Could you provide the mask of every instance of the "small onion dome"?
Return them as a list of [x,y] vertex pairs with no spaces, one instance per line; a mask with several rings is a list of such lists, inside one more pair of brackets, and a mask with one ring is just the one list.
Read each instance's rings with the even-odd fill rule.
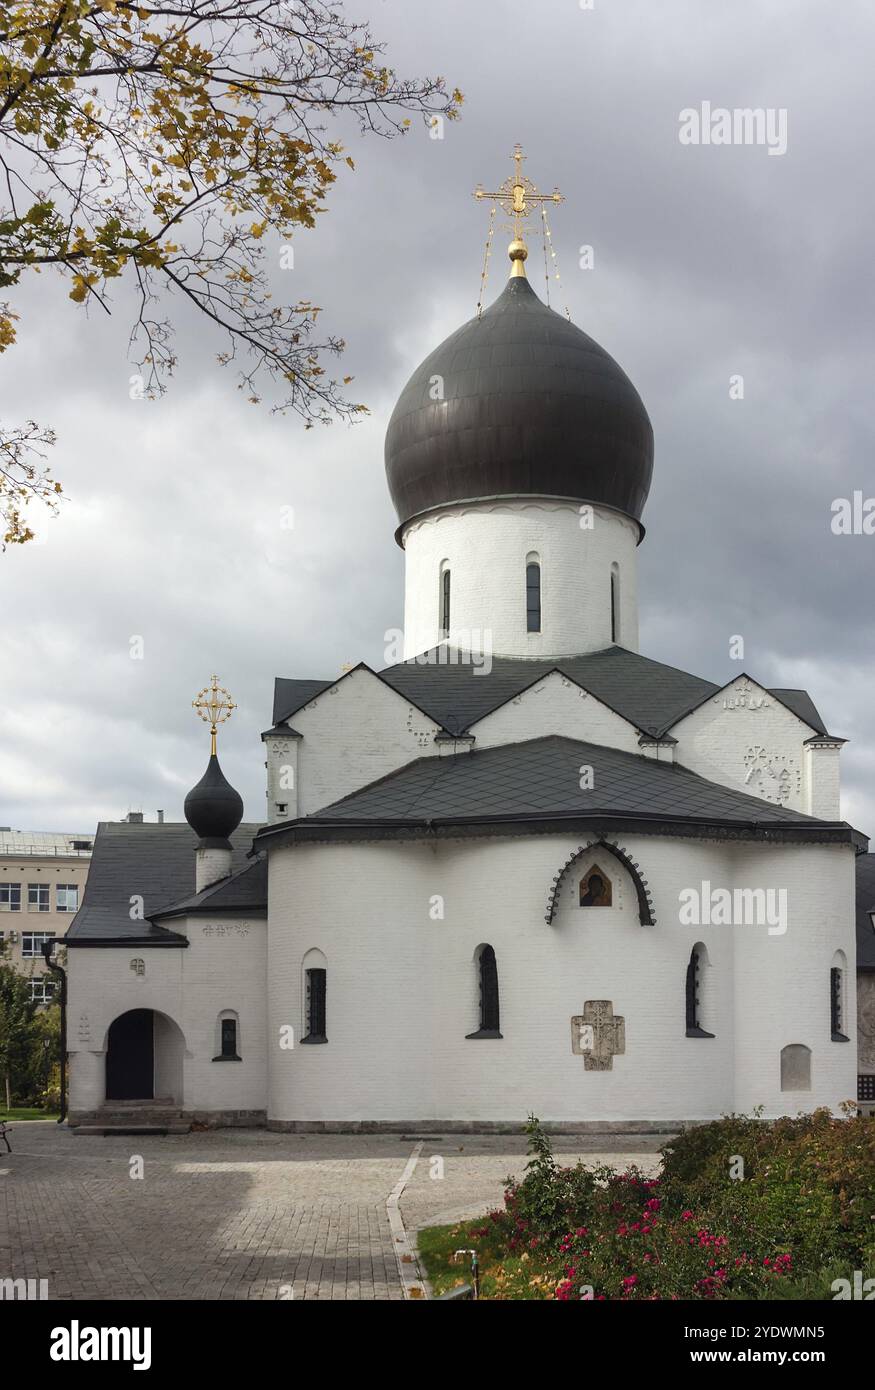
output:
[[230,848],[229,837],[241,822],[244,808],[242,799],[237,791],[229,784],[222,771],[217,756],[212,753],[205,774],[196,786],[189,791],[184,801],[184,813],[186,820],[198,836],[204,848]]

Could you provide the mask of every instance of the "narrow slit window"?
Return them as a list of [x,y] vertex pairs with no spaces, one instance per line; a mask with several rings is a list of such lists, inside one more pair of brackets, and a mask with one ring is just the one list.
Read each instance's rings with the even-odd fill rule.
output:
[[531,633],[537,633],[541,631],[541,573],[540,564],[536,561],[528,561],[526,568],[526,597],[527,631]]
[[696,947],[692,950],[686,973],[685,1000],[686,1010],[686,1037],[713,1038],[714,1034],[707,1031],[702,1027],[702,1021],[700,997],[701,985],[701,971],[703,948]]
[[843,1004],[843,973],[841,967],[833,967],[830,971],[830,1004],[831,1040],[844,1042],[849,1040],[844,1031]]
[[466,1036],[470,1038],[502,1038],[499,1027],[500,1021],[498,976],[495,952],[491,945],[483,945],[477,959],[479,987],[479,1005],[480,1025],[478,1030]]
[[619,608],[620,598],[619,589],[620,585],[618,564],[613,563],[611,568],[610,585],[611,620],[611,641],[618,644],[620,640],[620,613]]
[[326,991],[327,971],[323,968],[315,968],[306,970],[306,1012],[307,1036],[301,1041],[314,1043],[327,1041],[326,1028]]
[[450,628],[451,573],[449,568],[444,568],[441,573],[440,594],[440,634],[442,638],[449,637]]

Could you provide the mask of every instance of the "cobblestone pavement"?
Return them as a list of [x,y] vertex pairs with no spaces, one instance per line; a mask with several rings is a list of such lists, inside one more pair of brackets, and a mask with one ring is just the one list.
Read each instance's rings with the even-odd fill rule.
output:
[[[419,1138],[424,1138],[422,1154],[400,1203],[408,1229],[476,1215],[500,1203],[504,1176],[524,1168],[524,1140],[515,1136],[406,1136],[287,1135],[258,1130],[227,1130],[166,1137],[77,1137],[53,1123],[11,1125],[12,1154],[0,1153],[0,1278],[45,1278],[52,1299],[402,1299],[385,1203]],[[655,1141],[638,1154],[595,1151],[593,1139],[557,1140],[557,1157],[655,1168]],[[143,1179],[131,1177],[133,1157],[143,1159]]]

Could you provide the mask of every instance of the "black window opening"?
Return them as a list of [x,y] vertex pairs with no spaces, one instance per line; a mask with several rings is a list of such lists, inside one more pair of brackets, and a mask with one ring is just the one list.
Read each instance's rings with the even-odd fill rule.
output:
[[326,1029],[326,990],[327,972],[323,967],[306,970],[306,997],[305,1004],[307,1033],[301,1042],[311,1044],[327,1042]]
[[443,570],[441,577],[440,608],[440,633],[442,638],[448,637],[450,629],[451,574],[449,568]]
[[466,1036],[473,1039],[498,1039],[502,1037],[499,1027],[499,991],[496,956],[493,948],[487,944],[481,951],[478,959],[480,1007],[480,1025],[478,1030]]
[[238,1051],[238,1030],[236,1017],[224,1017],[219,1019],[219,1041],[220,1049],[218,1054],[212,1061],[242,1061]]
[[541,575],[540,564],[536,562],[528,562],[526,569],[526,597],[527,631],[536,633],[541,631]]
[[701,1025],[700,1004],[700,981],[701,953],[694,949],[691,953],[686,975],[686,1037],[712,1038],[716,1035],[703,1029]]
[[237,1024],[235,1019],[222,1019],[221,1024],[221,1056],[237,1058]]
[[843,987],[842,970],[838,967],[833,967],[830,972],[830,1006],[831,1040],[838,1042],[846,1042],[850,1040],[843,1030],[843,1014],[842,1001]]
[[611,642],[619,643],[619,574],[617,568],[613,567],[611,572],[610,583],[611,623]]

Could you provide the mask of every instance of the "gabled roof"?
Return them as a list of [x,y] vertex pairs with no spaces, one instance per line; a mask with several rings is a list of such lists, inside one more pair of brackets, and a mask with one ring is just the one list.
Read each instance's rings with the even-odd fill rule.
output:
[[856,919],[857,941],[857,968],[875,971],[875,932],[870,915],[875,908],[875,853],[858,855],[856,862]]
[[826,729],[817,710],[807,692],[803,690],[783,688],[767,688],[744,670],[734,677],[724,685],[705,695],[690,708],[681,718],[693,713],[706,703],[708,699],[728,691],[740,681],[744,681],[771,696],[786,708],[791,713],[816,731],[816,735],[826,735]]
[[[195,851],[198,839],[187,823],[148,823],[106,822],[99,824],[83,901],[65,936],[65,943],[73,946],[95,944],[187,945],[186,938],[155,924],[152,920],[163,910],[192,897],[195,887]],[[249,867],[246,855],[259,826],[255,823],[241,824],[231,837],[233,849],[231,875]],[[131,920],[131,897],[142,897],[144,918]]]
[[[660,736],[707,700],[728,688],[615,645],[596,652],[540,660],[492,656],[489,674],[456,649],[442,646],[374,674],[450,733],[461,734],[553,671],[565,675],[646,735]],[[332,681],[289,681],[278,678],[275,683],[274,724],[291,717],[307,703],[345,677]],[[826,728],[808,693],[802,690],[775,688],[767,691],[817,733],[826,734]]]
[[[554,670],[566,676],[645,733],[660,734],[696,704],[720,688],[713,683],[615,646],[594,653],[541,660],[492,656],[488,675],[455,649],[440,647],[374,674],[452,734],[463,732]],[[275,684],[274,725],[290,717],[335,682],[289,681],[278,678]]]
[[490,674],[481,673],[470,663],[438,661],[441,649],[428,654],[430,662],[405,661],[381,673],[384,680],[431,712],[446,727],[457,732],[464,731],[554,669],[572,680],[643,732],[660,733],[699,700],[716,691],[714,684],[616,646],[596,652],[542,660],[522,658],[493,657]]
[[[685,833],[707,834],[716,827],[778,839],[782,830],[813,839],[835,839],[864,846],[865,841],[844,822],[825,822],[707,780],[685,768],[624,751],[553,735],[446,758],[421,758],[308,817],[261,829],[257,845],[281,835],[302,839],[341,838],[350,827],[371,833],[484,825],[535,824],[573,820],[605,825],[628,824],[669,835],[674,827],[685,827]],[[581,789],[580,769],[585,766],[593,767],[593,789]]]

